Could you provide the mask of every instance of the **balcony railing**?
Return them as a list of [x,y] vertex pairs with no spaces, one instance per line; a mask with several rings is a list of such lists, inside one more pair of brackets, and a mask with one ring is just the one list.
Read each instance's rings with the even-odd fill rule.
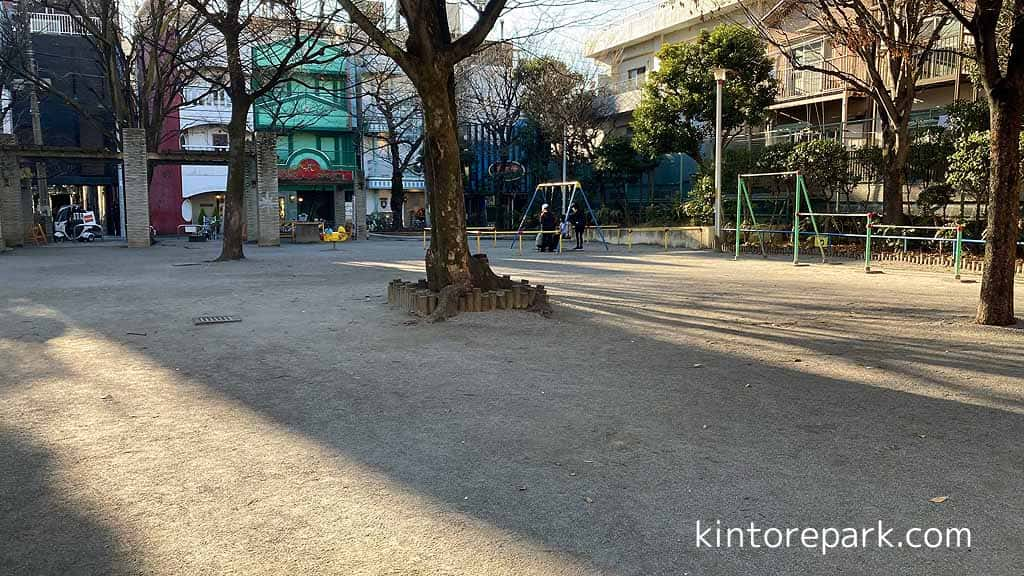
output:
[[603,84],[601,88],[614,95],[624,94],[630,92],[641,89],[645,82],[646,76],[642,75],[630,78],[623,78],[616,81]]
[[206,144],[186,144],[182,146],[182,150],[187,151],[210,152],[219,152],[228,150],[230,146],[217,146]]
[[[957,70],[958,52],[961,48],[960,37],[955,35],[941,37],[926,55],[919,70],[918,81],[929,81],[945,79],[955,76]],[[888,60],[883,56],[880,60],[880,72],[883,78],[889,79]]]
[[[776,69],[775,73],[779,83],[779,91],[777,99],[781,101],[829,94],[842,91],[847,84],[839,78],[820,72],[794,69],[788,66]],[[948,36],[940,39],[929,52],[922,63],[918,81],[938,80],[955,76],[957,68],[957,52],[960,47],[960,38],[956,36]],[[820,68],[841,71],[862,79],[868,79],[866,67],[857,55],[845,55],[828,59],[814,66]],[[888,60],[882,55],[879,60],[879,72],[883,78],[889,79]]]
[[[835,76],[815,71],[794,69],[790,67],[776,69],[776,77],[779,81],[778,100],[784,100],[814,96],[842,91],[846,84],[843,80]],[[856,55],[846,55],[825,60],[815,66],[823,69],[840,71],[859,77],[864,77],[864,64]]]
[[365,132],[369,134],[385,134],[389,132],[388,127],[386,122],[382,120],[368,119],[364,122],[365,128]]
[[957,51],[961,50],[961,40],[959,36],[950,36],[941,38],[927,55],[918,80],[936,79],[956,75],[958,60]]
[[183,89],[183,94],[185,102],[194,102],[194,105],[201,106],[208,106],[231,109],[231,100],[224,91],[212,90],[208,87],[198,86],[190,86]]
[[[82,21],[81,17],[66,14],[32,13],[29,18],[30,22],[30,33],[43,34],[70,35],[87,35],[88,32]],[[100,20],[95,17],[91,17],[92,24],[98,28],[100,25]]]

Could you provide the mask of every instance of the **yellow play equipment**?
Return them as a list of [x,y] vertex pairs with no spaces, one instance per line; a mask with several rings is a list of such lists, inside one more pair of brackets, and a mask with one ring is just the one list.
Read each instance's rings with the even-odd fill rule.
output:
[[325,242],[343,242],[348,240],[349,236],[348,232],[345,228],[341,228],[331,233],[322,235],[322,240]]

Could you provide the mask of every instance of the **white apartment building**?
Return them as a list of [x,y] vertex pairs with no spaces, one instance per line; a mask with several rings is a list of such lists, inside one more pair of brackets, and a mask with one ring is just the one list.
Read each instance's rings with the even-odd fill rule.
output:
[[[592,35],[585,43],[585,55],[607,69],[603,84],[614,97],[617,112],[616,127],[627,126],[632,111],[640,101],[640,90],[648,72],[658,69],[657,52],[664,44],[693,41],[704,31],[726,22],[748,25],[748,19],[740,2],[733,0],[698,0],[697,2],[673,3],[648,9]],[[775,63],[775,75],[779,82],[779,92],[771,120],[759,137],[768,143],[814,135],[840,139],[852,146],[868,143],[877,137],[876,113],[870,98],[833,77],[814,72],[792,69],[787,58],[777,50],[769,49],[769,55]],[[971,99],[973,92],[957,51],[963,47],[963,33],[959,24],[950,22],[944,27],[941,40],[926,60],[918,86],[919,93],[915,103],[915,121],[921,123],[942,123],[941,108],[957,99]],[[846,54],[825,35],[808,28],[786,48],[800,60],[830,64],[855,73],[864,73],[862,64],[855,55]],[[790,0],[776,3],[746,4],[753,10],[758,10],[770,24],[785,17]]]
[[[196,85],[185,89],[184,98],[186,102],[196,101],[180,108],[178,112],[180,136],[179,141],[181,149],[187,151],[226,151],[228,147],[227,125],[231,114],[231,99],[224,90]],[[209,216],[221,200],[226,186],[228,169],[226,165],[183,165],[179,167],[181,174],[181,192],[183,203],[183,219],[190,221],[204,209]],[[250,110],[247,122],[249,132],[253,130],[253,118]]]
[[[412,150],[410,144],[403,143],[399,144],[399,159],[392,159],[389,139],[415,140],[423,131],[423,115],[412,109],[399,112],[399,118],[409,118],[397,129],[402,133],[397,137],[390,134],[388,126],[373,95],[363,94],[363,108],[362,164],[366,186],[366,210],[369,217],[374,214],[386,215],[390,218],[400,218],[403,226],[413,226],[417,211],[426,210],[425,183],[421,165],[415,158],[420,149]],[[407,157],[413,158],[411,164],[402,174],[402,185],[404,192],[404,202],[401,215],[393,214],[391,204],[393,177],[393,162],[400,162]],[[392,92],[404,99],[415,92],[408,79],[396,68],[384,82],[390,85]],[[366,83],[373,84],[375,80]]]

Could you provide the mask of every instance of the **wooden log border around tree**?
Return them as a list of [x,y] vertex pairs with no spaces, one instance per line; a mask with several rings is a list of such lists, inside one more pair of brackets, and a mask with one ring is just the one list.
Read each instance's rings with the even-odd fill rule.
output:
[[[550,310],[547,291],[543,285],[532,285],[525,279],[517,283],[512,281],[509,276],[503,276],[507,288],[483,291],[477,287],[458,296],[456,313],[469,312],[485,312],[499,310],[524,310],[538,312],[545,316]],[[428,289],[426,280],[410,282],[395,278],[387,285],[387,302],[414,315],[426,318],[433,318],[438,310],[441,294]]]

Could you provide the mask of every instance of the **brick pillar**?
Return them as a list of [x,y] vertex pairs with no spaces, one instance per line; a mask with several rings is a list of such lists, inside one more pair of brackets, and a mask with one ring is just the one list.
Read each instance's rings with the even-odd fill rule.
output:
[[278,210],[278,173],[276,145],[276,135],[272,133],[258,133],[256,140],[256,155],[258,178],[258,238],[259,246],[280,246],[280,220]]
[[246,229],[245,242],[257,242],[259,225],[258,212],[258,171],[255,145],[248,139],[246,139],[245,187],[243,195],[243,205]]
[[366,199],[365,180],[362,176],[355,178],[353,190],[353,239],[367,239],[366,218]]
[[346,191],[342,185],[335,185],[333,194],[335,229],[341,229],[344,227],[346,220],[346,208],[345,204],[346,200]]
[[9,148],[0,153],[0,214],[2,242],[7,247],[20,246],[24,244],[24,233],[25,227],[22,223],[23,213],[23,195],[21,187],[20,171],[17,156],[9,149],[16,146],[15,136],[3,133],[0,137],[0,147]]
[[[32,241],[33,229],[35,226],[35,215],[33,199],[33,188],[29,185],[24,186],[20,186],[22,196],[21,205],[22,213],[21,222],[24,240],[26,245]],[[41,202],[48,201],[48,184],[47,169],[45,161],[40,161],[35,164],[36,172],[36,180],[37,184],[36,189]]]
[[137,128],[126,128],[122,130],[123,152],[124,191],[126,220],[126,236],[129,247],[150,247],[150,226],[148,180],[148,165],[145,130]]

